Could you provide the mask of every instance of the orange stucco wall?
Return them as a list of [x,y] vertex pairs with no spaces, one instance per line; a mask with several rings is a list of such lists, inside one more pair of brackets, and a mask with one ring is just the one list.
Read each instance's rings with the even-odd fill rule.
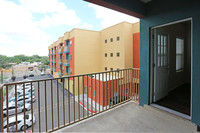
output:
[[[96,98],[96,103],[100,104],[100,105],[105,107],[106,106],[110,104],[110,99],[113,99],[115,92],[118,92],[118,96],[125,96],[129,97],[130,95],[130,93],[131,91],[133,95],[135,89],[134,88],[132,83],[132,85],[129,83],[120,85],[121,81],[121,79],[106,81],[103,82],[103,81],[96,80],[96,92],[95,89],[95,79],[93,78],[91,84],[91,78],[89,77],[84,77],[84,88],[87,87],[88,89],[88,98],[91,98],[94,102]],[[125,93],[125,89],[128,88],[129,93]],[[92,95],[94,90],[96,94],[96,97]],[[100,91],[99,92],[99,87],[100,87]],[[119,81],[119,85],[118,83]],[[99,85],[100,83],[100,86]]]
[[[75,61],[74,54],[75,56],[74,51],[74,43],[75,45],[74,40],[76,39],[72,38],[69,40],[72,41],[72,47],[70,43],[69,44],[69,48],[70,52],[69,57],[69,65],[70,63],[69,70],[69,75],[71,75],[70,73],[70,69],[72,69],[72,75],[75,75],[74,74],[74,59]],[[70,60],[70,55],[72,55],[72,60]]]
[[138,32],[139,33],[134,33],[133,36],[133,68],[140,68],[140,33]]

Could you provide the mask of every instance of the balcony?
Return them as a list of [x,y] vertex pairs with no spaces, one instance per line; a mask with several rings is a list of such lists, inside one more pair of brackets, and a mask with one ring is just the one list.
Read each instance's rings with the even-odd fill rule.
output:
[[54,68],[53,71],[56,72],[56,68]]
[[59,70],[58,74],[61,76],[63,76],[63,71],[61,70]]
[[[12,132],[20,130],[20,127],[13,128],[9,128],[9,121],[13,120],[13,117],[17,119],[22,116],[27,116],[29,113],[30,124],[28,127],[24,127],[25,133],[26,131],[39,132],[49,132],[58,130],[64,132],[90,132],[145,132],[196,132],[196,126],[191,123],[191,122],[172,115],[149,106],[142,107],[138,105],[139,101],[139,89],[140,85],[139,80],[139,69],[122,69],[122,70],[102,72],[71,76],[68,78],[63,77],[29,81],[4,84],[0,89],[0,105],[5,105],[0,107],[0,121],[0,131]],[[30,84],[31,90],[31,99],[30,104],[26,103],[24,99],[23,103],[32,106],[26,110],[25,106],[23,106],[24,112],[17,112],[17,108],[15,108],[15,113],[11,114],[8,109],[10,97],[11,95],[17,99],[17,88],[23,84]],[[18,100],[14,100],[13,105],[17,105]],[[23,125],[26,125],[26,121],[22,121]],[[12,94],[8,92],[12,89],[13,90]],[[75,126],[69,126],[75,123],[77,123]],[[3,110],[5,106],[7,110]],[[25,93],[25,88],[22,89]],[[78,122],[83,121],[82,124]],[[86,119],[91,118],[93,119]]]
[[69,66],[69,60],[65,59],[64,62],[64,66]]
[[69,50],[69,46],[65,46],[64,49],[64,53],[69,53],[70,51]]
[[56,63],[56,59],[53,59],[53,63]]
[[56,55],[56,50],[55,52],[54,50],[52,55]]
[[53,71],[53,68],[51,68],[51,71]]
[[153,107],[149,106],[142,107],[132,101],[131,101],[124,104],[119,106],[119,107],[107,112],[88,120],[84,120],[84,121],[73,126],[61,129],[60,132],[148,132],[146,133],[153,132],[182,132],[189,133],[196,132],[196,126],[189,121],[180,118],[172,115],[168,113],[157,109]]
[[68,72],[64,72],[64,75],[62,76],[69,76],[69,73]]
[[60,47],[58,50],[58,54],[62,54],[63,52],[63,47]]
[[59,60],[58,64],[61,65],[62,65],[62,59],[59,59]]

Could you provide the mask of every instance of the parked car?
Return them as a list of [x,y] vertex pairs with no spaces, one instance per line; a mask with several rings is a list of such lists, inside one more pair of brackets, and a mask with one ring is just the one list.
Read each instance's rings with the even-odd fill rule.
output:
[[[23,85],[18,87],[17,86],[17,90],[23,90],[25,87],[25,91],[31,89],[31,86],[27,85],[26,84],[24,88]],[[36,90],[35,89],[33,85],[32,87],[32,91]]]
[[29,75],[29,77],[34,77],[34,72],[30,72]]
[[[18,90],[17,93],[18,97],[19,96],[23,95],[23,90]],[[27,90],[25,90],[25,95],[28,94],[31,96],[31,89]],[[32,93],[33,96],[35,94],[33,90]]]
[[[26,129],[32,126],[32,121],[34,125],[35,121],[35,117],[33,114],[33,121],[32,119],[32,115],[30,114],[26,115],[25,114],[25,118],[24,115],[18,115],[17,118],[18,122],[17,120],[17,130],[16,129],[16,116],[9,118],[9,131],[11,132],[23,130],[24,130],[24,127],[26,127]],[[4,132],[7,132],[7,121],[6,119],[3,123]],[[25,120],[25,126],[24,123],[24,118]]]
[[[9,102],[15,102],[15,95],[13,98],[12,96],[9,100]],[[20,93],[17,94],[17,99],[20,99],[18,98],[23,96],[23,90],[22,93],[18,94]],[[31,97],[31,92],[25,92],[25,96],[27,96]],[[32,96],[33,98],[34,96],[34,91]]]
[[24,74],[23,77],[25,79],[28,77],[27,74]]
[[[24,91],[22,90],[17,90],[17,95],[22,94],[24,93]],[[26,89],[25,88],[25,93],[31,93],[31,90],[32,89]],[[32,91],[33,95],[34,93],[34,91]]]
[[[12,115],[16,113],[15,111],[15,107],[16,109],[17,108],[17,113],[19,113],[30,110],[31,108],[31,104],[30,103],[26,103],[25,106],[25,111],[24,108],[24,104],[22,103],[17,103],[17,107],[15,105],[15,103],[14,102],[10,102],[8,106],[8,115]],[[4,106],[3,109],[3,116],[6,117],[7,115],[7,106]]]
[[43,72],[41,72],[41,76],[44,76],[46,74]]
[[[22,96],[17,99],[17,103],[22,104],[24,103],[24,99],[25,99],[25,103],[31,103],[31,97],[27,96],[24,97]],[[35,102],[35,96],[32,97],[32,102]],[[13,102],[10,102],[10,104],[15,104],[15,101],[11,101]]]

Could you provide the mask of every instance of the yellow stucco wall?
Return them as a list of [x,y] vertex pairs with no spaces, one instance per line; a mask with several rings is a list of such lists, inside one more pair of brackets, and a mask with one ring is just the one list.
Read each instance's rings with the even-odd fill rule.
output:
[[75,67],[74,69],[75,75],[83,74],[88,73],[99,72],[100,70],[101,61],[100,60],[100,47],[101,49],[100,40],[100,32],[94,31],[85,30],[79,29],[75,29],[74,32],[75,37],[74,38],[74,47],[74,55],[75,53],[74,61]]
[[[113,70],[133,67],[133,33],[138,33],[140,28],[139,27],[139,23],[134,23],[134,24],[126,22],[123,22],[107,28],[100,31],[95,31],[79,29],[74,29],[68,32],[63,33],[65,34],[47,48],[50,49],[69,39],[74,38],[74,74],[77,75],[90,73],[97,72],[105,71],[105,66],[109,71],[111,67]],[[73,85],[74,85],[76,89],[74,90],[76,96],[78,93],[78,81],[76,77],[75,82],[74,84],[72,80],[70,80],[70,91],[73,95]],[[79,89],[80,87],[79,91],[80,95],[84,87],[83,86],[80,78]],[[53,77],[58,78],[59,76],[58,72],[53,72]],[[65,79],[65,87],[68,88],[68,81],[69,80]],[[117,53],[121,53],[119,57],[117,57]],[[110,53],[113,53],[113,57],[111,57]],[[110,38],[113,38],[113,41],[111,42]],[[105,53],[107,53],[107,57],[105,57]],[[119,37],[119,40],[117,40],[117,37]],[[105,43],[105,40],[107,40],[107,43]]]

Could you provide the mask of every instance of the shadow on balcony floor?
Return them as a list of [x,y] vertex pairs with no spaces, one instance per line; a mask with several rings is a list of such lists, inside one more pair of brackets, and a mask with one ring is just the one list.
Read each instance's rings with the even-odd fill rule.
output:
[[109,111],[96,116],[89,119],[65,128],[64,128],[59,131],[64,132],[196,132],[196,126],[189,121],[168,113],[155,109],[154,108],[149,106],[141,107],[133,102],[129,102],[129,103],[122,105],[121,106]]

